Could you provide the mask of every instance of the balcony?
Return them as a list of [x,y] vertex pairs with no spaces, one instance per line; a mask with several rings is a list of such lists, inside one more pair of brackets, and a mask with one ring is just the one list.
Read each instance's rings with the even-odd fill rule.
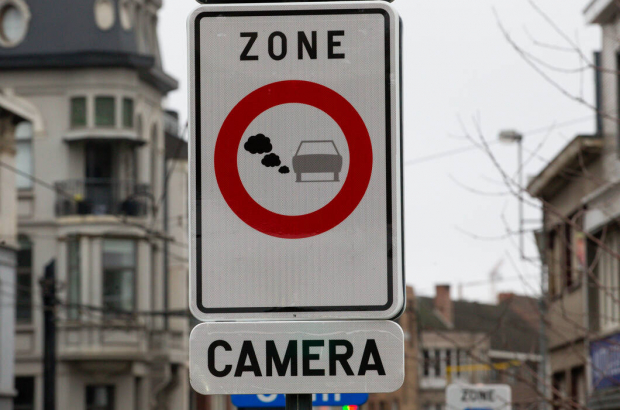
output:
[[152,196],[149,184],[141,184],[134,181],[109,179],[82,179],[62,181],[55,184],[56,190],[56,216],[91,215],[107,215],[141,217],[146,216]]

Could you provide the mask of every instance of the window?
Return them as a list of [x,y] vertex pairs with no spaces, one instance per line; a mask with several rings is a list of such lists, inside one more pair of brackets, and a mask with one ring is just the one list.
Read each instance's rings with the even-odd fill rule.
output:
[[33,183],[32,179],[30,177],[33,173],[32,142],[33,132],[33,128],[30,122],[25,121],[18,124],[15,129],[16,151],[16,168],[19,171],[16,176],[16,185],[18,189],[32,189]]
[[423,352],[423,374],[426,378],[430,375],[430,357],[428,349],[424,349]]
[[435,356],[433,364],[434,368],[434,376],[437,377],[441,377],[441,350],[437,349],[435,351]]
[[105,307],[115,311],[132,312],[135,307],[135,243],[133,240],[113,239],[106,239],[103,243],[103,303]]
[[[601,252],[599,256],[599,261],[596,268],[596,273],[600,282],[595,287],[598,293],[598,318],[601,330],[605,331],[610,330],[616,330],[620,321],[620,304],[616,303],[620,295],[620,270],[618,260],[612,255],[607,252]],[[609,227],[603,239],[605,245],[610,249],[616,250],[620,249],[620,231],[616,228]]]
[[558,372],[552,375],[552,383],[553,391],[552,389],[553,410],[559,410],[564,408],[563,404],[564,404],[566,388],[565,383],[565,376],[564,372]]
[[34,377],[15,377],[15,390],[17,390],[17,396],[14,397],[13,402],[13,406],[14,410],[35,410],[35,381]]
[[81,302],[80,298],[81,294],[80,287],[81,287],[80,268],[80,245],[79,238],[75,236],[68,238],[67,245],[67,302],[69,306],[67,313],[68,319],[73,320],[79,319],[79,308],[78,306]]
[[134,124],[133,125],[134,119],[134,101],[129,98],[123,98],[123,127],[128,128],[133,128]]
[[95,20],[97,25],[101,30],[106,31],[110,29],[114,25],[115,21],[115,10],[114,3],[110,0],[96,0],[94,10],[95,16]]
[[92,385],[86,387],[86,410],[114,410],[114,386],[108,385]]
[[128,31],[133,28],[134,20],[134,7],[135,5],[133,1],[127,0],[123,0],[120,4],[120,9],[119,11],[121,24],[124,30]]
[[96,97],[95,102],[95,126],[115,126],[115,101],[114,97]]
[[548,291],[549,295],[554,296],[559,293],[556,284],[556,277],[558,273],[559,262],[557,253],[556,248],[556,241],[557,231],[554,229],[549,232],[548,237],[547,244],[548,252],[547,259],[548,281]]
[[85,127],[87,124],[87,103],[85,97],[76,97],[71,99],[71,127],[75,128],[80,127]]
[[586,404],[585,396],[586,398],[585,385],[585,375],[583,367],[576,367],[571,370],[571,384],[570,393],[572,401],[572,407],[576,409],[580,408],[581,406]]
[[453,376],[452,359],[452,352],[449,348],[445,353],[445,355],[446,375],[447,375],[449,374],[451,378]]
[[32,244],[28,237],[23,236],[19,236],[18,240],[19,248],[17,254],[16,307],[16,321],[20,323],[30,323],[32,319]]
[[1,2],[5,4],[0,4],[0,46],[9,47],[14,47],[23,41],[26,36],[29,24],[30,14],[28,7],[23,0],[8,0],[8,1]]
[[573,284],[573,265],[572,267],[573,252],[572,227],[568,224],[564,224],[564,241],[563,245],[564,247],[563,254],[564,264],[563,268],[564,276],[564,284],[565,288],[570,288]]

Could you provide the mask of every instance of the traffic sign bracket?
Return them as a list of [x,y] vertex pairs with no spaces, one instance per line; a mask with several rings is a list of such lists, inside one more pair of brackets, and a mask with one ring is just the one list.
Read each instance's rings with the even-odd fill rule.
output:
[[312,394],[287,394],[286,399],[285,410],[312,410]]

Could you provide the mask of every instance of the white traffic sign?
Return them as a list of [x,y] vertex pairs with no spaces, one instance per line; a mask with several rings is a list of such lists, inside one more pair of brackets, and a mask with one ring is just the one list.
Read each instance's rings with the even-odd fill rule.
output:
[[446,390],[446,399],[447,407],[452,410],[512,410],[511,388],[509,385],[497,384],[480,384],[476,385],[458,384],[450,384]]
[[365,1],[361,2],[275,4],[265,5],[236,4],[201,6],[190,18],[191,140],[190,144],[191,194],[191,310],[199,320],[304,319],[391,319],[401,313],[404,303],[402,227],[399,17],[387,2]]
[[365,321],[287,322],[225,322],[203,323],[194,328],[190,337],[190,379],[192,387],[201,394],[272,394],[276,392],[289,394],[316,393],[356,393],[391,392],[399,389],[404,380],[404,336],[401,328],[393,321]]

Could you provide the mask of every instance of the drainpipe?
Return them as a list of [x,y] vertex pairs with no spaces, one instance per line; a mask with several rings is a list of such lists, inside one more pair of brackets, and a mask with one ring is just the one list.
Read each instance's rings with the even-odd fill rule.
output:
[[[164,329],[167,333],[169,329],[169,317],[167,313],[169,309],[169,299],[168,301],[169,292],[169,240],[165,239],[163,244],[164,250],[163,289],[163,299],[164,321]],[[163,180],[165,184],[164,189],[163,214],[164,218],[163,222],[163,226],[166,238],[169,238],[169,210],[168,189],[170,182],[166,181],[167,177],[167,172],[168,166],[166,157],[164,159],[163,176]]]

